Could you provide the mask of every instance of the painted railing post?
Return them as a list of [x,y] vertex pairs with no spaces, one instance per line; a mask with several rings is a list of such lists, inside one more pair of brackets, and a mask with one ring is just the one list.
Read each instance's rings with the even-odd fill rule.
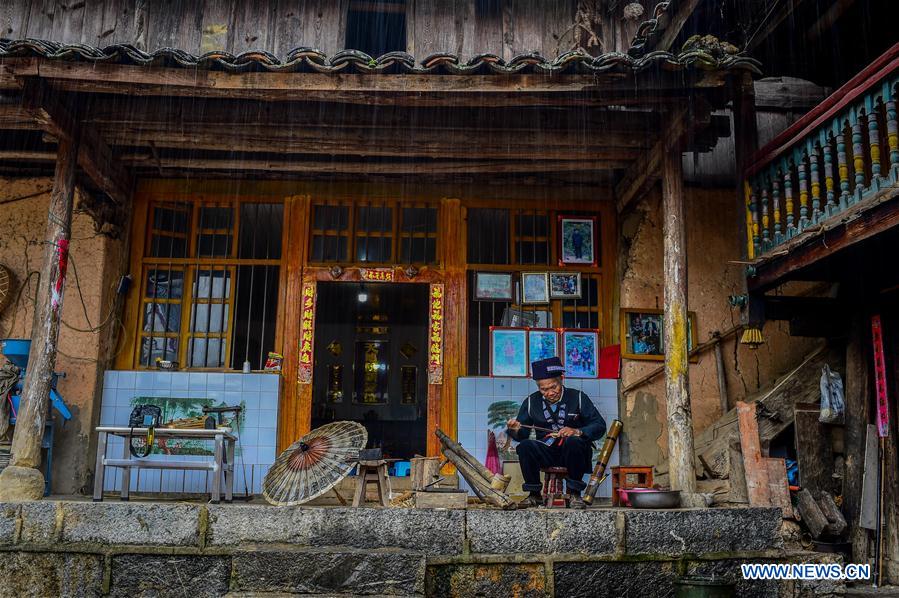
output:
[[888,83],[884,85],[884,92],[886,114],[887,132],[887,137],[889,152],[889,168],[890,172],[889,176],[894,184],[899,182],[899,123],[897,123],[897,113],[895,95],[895,91],[892,84]]
[[784,237],[782,231],[780,201],[780,180],[783,175],[781,171],[772,169],[772,174],[770,178],[772,186],[772,204],[774,227],[774,244],[777,245],[784,241]]
[[794,210],[793,186],[792,181],[793,164],[785,159],[782,162],[782,169],[785,173],[784,180],[784,189],[786,213],[786,236],[788,239],[793,237],[796,233]]
[[863,109],[861,110],[851,110],[850,115],[850,122],[852,133],[853,165],[855,186],[851,197],[850,206],[861,200],[864,189],[865,175],[864,150],[862,140],[862,130],[861,121],[864,117]]
[[799,187],[800,214],[799,229],[801,231],[805,229],[809,223],[809,216],[808,201],[809,195],[807,162],[808,164],[808,151],[803,151],[798,162],[797,169],[798,173]]
[[760,232],[759,223],[759,212],[757,194],[755,188],[752,184],[748,184],[748,188],[750,196],[750,207],[752,223],[751,224],[752,228],[751,228],[753,251],[753,256],[758,256],[761,252]]
[[812,222],[817,223],[821,218],[821,190],[818,166],[818,154],[817,149],[810,141],[808,145],[811,179],[812,211]]
[[841,192],[840,195],[839,207],[842,211],[847,208],[850,202],[850,187],[848,167],[848,159],[846,150],[845,129],[846,125],[843,120],[839,119],[834,123],[834,130],[836,135],[838,162],[838,172]]
[[868,94],[865,99],[865,103],[868,129],[869,148],[869,152],[871,163],[871,182],[869,188],[876,191],[880,189],[882,180],[881,170],[880,138],[879,133],[878,116],[882,109],[882,102],[880,98],[875,99],[872,94]]
[[823,161],[824,165],[825,193],[826,200],[825,207],[825,214],[829,217],[838,211],[838,207],[835,201],[834,194],[834,186],[833,167],[831,143],[831,137],[823,130],[820,135],[820,144],[822,148]]

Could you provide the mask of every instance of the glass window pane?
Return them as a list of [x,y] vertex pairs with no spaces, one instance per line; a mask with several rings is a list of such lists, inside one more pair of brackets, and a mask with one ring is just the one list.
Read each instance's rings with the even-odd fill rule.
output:
[[189,341],[189,345],[190,367],[207,368],[219,368],[224,366],[224,348],[225,344],[223,339],[215,338],[206,339],[204,338],[194,338]]
[[197,270],[193,288],[193,297],[196,299],[224,299],[230,297],[231,289],[231,275],[230,271],[224,270]]
[[181,308],[181,304],[147,302],[144,307],[144,312],[143,332],[178,332],[180,328]]
[[432,232],[436,230],[437,209],[433,208],[403,208],[401,214],[402,219],[401,228],[402,232],[417,232],[421,233]]
[[183,295],[183,271],[175,270],[150,269],[147,274],[146,296],[151,298],[170,299],[180,299]]
[[315,235],[312,239],[311,261],[316,262],[320,262],[324,261],[324,246],[325,238],[319,235]]
[[227,331],[229,320],[229,309],[227,304],[215,303],[209,304],[201,303],[192,305],[191,318],[191,331],[195,332],[210,333],[219,333]]
[[208,233],[210,234],[202,233],[197,235],[197,257],[228,257],[231,253],[231,243],[232,239],[231,235],[218,234]]
[[199,229],[216,229],[221,230],[225,229],[229,230],[233,228],[233,208],[229,207],[201,207],[199,210]]
[[152,367],[155,363],[156,359],[178,361],[178,339],[174,338],[160,337],[142,337],[141,342],[141,364],[147,367]]
[[164,207],[155,207],[153,213],[153,229],[163,231],[182,233],[187,233],[189,224],[189,208],[185,206],[183,209]]
[[238,248],[238,257],[246,259],[281,259],[281,244],[283,225],[283,204],[242,203],[240,210],[240,226]]
[[161,257],[182,258],[187,257],[188,246],[186,238],[171,237],[167,235],[153,234],[151,240],[150,251],[149,255],[152,257]]

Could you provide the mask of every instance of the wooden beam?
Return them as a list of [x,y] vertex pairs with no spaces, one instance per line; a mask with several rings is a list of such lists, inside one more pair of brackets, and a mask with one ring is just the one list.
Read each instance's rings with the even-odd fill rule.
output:
[[681,490],[684,506],[700,506],[693,503],[696,491],[696,478],[694,468],[694,449],[693,426],[688,377],[687,272],[686,237],[681,156],[679,146],[664,152],[661,158],[662,178],[664,289],[665,386],[668,427],[669,477],[672,490]]
[[655,51],[670,51],[673,43],[682,30],[686,22],[693,13],[699,3],[699,0],[680,0],[677,5],[676,12],[668,17],[668,23],[663,31],[659,40],[652,48]]
[[49,398],[57,356],[57,346],[64,294],[75,189],[75,175],[79,141],[77,130],[61,130],[61,135],[50,201],[47,226],[44,240],[40,285],[35,307],[28,367],[11,449],[11,465],[0,474],[0,486],[4,500],[37,500],[44,495],[43,475],[38,470],[42,460],[41,446],[45,430]]
[[548,143],[543,143],[538,135],[523,135],[519,141],[512,135],[498,133],[495,139],[489,134],[423,131],[383,131],[383,138],[364,131],[340,130],[293,129],[282,127],[269,129],[226,131],[213,128],[180,131],[174,130],[121,129],[108,131],[107,141],[112,146],[142,147],[152,144],[159,148],[253,152],[320,155],[373,156],[415,158],[513,160],[562,160],[633,161],[641,155],[641,148],[617,148],[604,145],[600,137],[592,143],[577,144],[573,139],[567,143],[561,138],[554,138]]
[[576,75],[521,74],[517,75],[460,75],[456,76],[289,73],[256,72],[232,73],[219,71],[110,64],[69,62],[47,59],[19,64],[17,59],[9,59],[6,69],[15,77],[41,76],[59,90],[146,96],[241,98],[263,101],[316,101],[374,105],[438,106],[443,105],[485,107],[544,105],[655,105],[680,103],[694,85],[707,90],[725,85],[726,72],[660,72],[652,76],[623,73]]
[[662,156],[672,147],[679,144],[689,125],[687,116],[689,112],[688,107],[682,107],[675,110],[658,140],[648,152],[643,153],[625,174],[616,186],[615,192],[617,210],[619,214],[625,211],[633,200],[638,197],[658,178]]
[[[130,174],[121,166],[113,151],[93,129],[87,128],[79,131],[80,141],[78,148],[77,163],[100,189],[118,203],[123,204],[129,202],[133,184]],[[44,131],[61,141],[66,139],[71,140],[72,131],[79,130],[75,114],[51,91],[46,83],[39,80],[30,79],[24,84],[22,105]]]
[[[857,311],[851,315],[850,332],[845,354],[846,366],[845,393],[846,408],[844,422],[845,461],[843,487],[843,506],[849,529],[849,540],[853,545],[852,555],[854,562],[868,562],[869,533],[860,525],[864,493],[863,486],[865,475],[877,477],[876,467],[866,472],[865,462],[868,431],[868,425],[872,386],[868,360],[870,323],[864,311]],[[857,284],[862,286],[860,279]]]

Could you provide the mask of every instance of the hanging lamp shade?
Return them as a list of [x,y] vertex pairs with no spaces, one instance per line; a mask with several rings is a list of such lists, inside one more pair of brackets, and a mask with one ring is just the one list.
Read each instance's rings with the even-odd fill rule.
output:
[[761,330],[755,327],[748,327],[744,329],[739,343],[747,345],[752,349],[755,349],[765,342]]
[[263,481],[263,495],[269,503],[280,506],[289,506],[302,504],[326,493],[349,474],[359,456],[359,451],[367,444],[367,430],[356,422],[340,421],[327,424],[308,433],[285,450],[276,460]]

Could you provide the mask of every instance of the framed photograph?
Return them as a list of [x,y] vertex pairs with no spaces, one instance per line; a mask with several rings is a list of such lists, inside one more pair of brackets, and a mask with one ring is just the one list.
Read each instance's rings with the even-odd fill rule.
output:
[[474,275],[474,299],[478,301],[513,301],[513,273],[509,272],[476,272]]
[[558,215],[558,245],[559,265],[590,265],[595,267],[598,263],[598,255],[596,237],[596,216],[570,216]]
[[[558,331],[548,328],[530,328],[528,331],[528,363],[551,357],[559,356],[559,336]],[[529,368],[529,373],[532,377],[533,373]]]
[[[637,360],[648,360],[663,361],[665,344],[663,311],[655,309],[621,309],[621,320],[622,357]],[[688,350],[692,351],[696,344],[696,316],[695,312],[688,312]],[[695,357],[691,356],[691,361],[696,361]]]
[[599,373],[599,331],[588,329],[562,329],[562,347],[563,353],[562,358],[565,369],[565,376],[572,378],[597,378]]
[[521,304],[550,304],[549,285],[549,276],[547,272],[521,272],[522,291]]
[[552,312],[549,310],[535,310],[534,312],[530,312],[536,315],[536,323],[535,328],[552,328]]
[[550,299],[578,299],[582,297],[581,284],[581,272],[549,272],[550,290]]
[[496,377],[527,377],[529,372],[527,346],[527,330],[523,328],[490,327],[490,375]]
[[539,319],[538,312],[532,311],[525,311],[520,306],[512,305],[504,309],[502,319],[502,326],[507,327],[537,327],[539,324]]

